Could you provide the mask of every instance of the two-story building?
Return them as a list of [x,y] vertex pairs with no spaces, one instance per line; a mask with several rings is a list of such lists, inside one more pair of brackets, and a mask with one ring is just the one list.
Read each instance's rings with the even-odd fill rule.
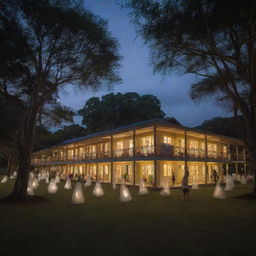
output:
[[90,176],[93,179],[108,183],[112,182],[119,183],[124,180],[126,184],[135,185],[139,185],[140,180],[144,179],[148,186],[160,187],[166,180],[170,181],[173,174],[175,177],[175,186],[180,186],[185,170],[189,171],[189,182],[192,183],[193,178],[197,180],[198,184],[205,184],[214,182],[213,173],[216,171],[221,180],[226,171],[238,173],[246,173],[245,149],[241,140],[233,138],[185,127],[166,119],[157,119],[132,124],[114,129],[100,132],[79,138],[65,141],[58,145],[35,152],[33,156],[33,164],[36,171],[57,172],[64,178],[69,174]]

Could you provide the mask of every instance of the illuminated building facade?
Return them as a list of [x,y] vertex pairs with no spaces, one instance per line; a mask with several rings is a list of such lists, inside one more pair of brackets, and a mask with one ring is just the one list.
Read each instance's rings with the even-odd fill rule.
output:
[[148,186],[160,187],[166,181],[172,182],[173,174],[175,178],[174,186],[180,186],[185,170],[189,171],[189,184],[196,178],[198,184],[205,184],[214,182],[215,177],[214,172],[221,180],[226,171],[238,173],[242,172],[246,174],[246,154],[242,141],[237,139],[220,135],[205,132],[182,126],[169,120],[161,119],[156,119],[132,124],[114,129],[93,134],[87,136],[66,141],[58,145],[35,152],[33,156],[33,163],[35,170],[40,171],[57,172],[64,178],[72,172],[74,176],[81,175],[87,176],[90,175],[92,179],[108,183],[113,182],[120,183],[124,180],[126,184],[135,185],[139,185],[140,180],[143,178]]

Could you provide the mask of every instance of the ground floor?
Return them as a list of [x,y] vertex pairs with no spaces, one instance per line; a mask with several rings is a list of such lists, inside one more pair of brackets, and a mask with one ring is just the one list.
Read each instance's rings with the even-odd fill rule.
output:
[[197,183],[202,184],[213,183],[220,179],[222,180],[227,171],[238,173],[244,171],[244,164],[240,164],[230,165],[225,163],[213,162],[197,162],[193,161],[189,162],[179,161],[165,161],[153,160],[151,161],[134,161],[112,162],[86,163],[80,163],[48,165],[43,165],[35,166],[35,171],[40,172],[59,173],[62,179],[65,179],[67,175],[73,174],[74,178],[79,176],[86,177],[90,176],[94,180],[98,180],[107,183],[114,182],[118,184],[122,182],[131,185],[139,185],[142,178],[146,182],[147,186],[151,186],[155,185],[160,188],[164,183],[169,182],[171,186],[180,186],[186,167],[189,173],[189,184]]

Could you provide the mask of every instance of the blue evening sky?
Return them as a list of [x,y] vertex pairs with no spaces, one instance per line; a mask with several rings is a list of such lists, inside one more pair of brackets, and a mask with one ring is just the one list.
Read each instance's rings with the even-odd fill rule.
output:
[[[69,86],[61,96],[60,101],[64,104],[71,107],[75,110],[81,109],[89,98],[94,96],[98,97],[111,92],[117,93],[134,92],[141,94],[152,94],[158,97],[161,102],[163,110],[167,116],[174,117],[184,125],[189,126],[196,126],[202,123],[202,121],[218,116],[228,116],[229,114],[209,100],[196,105],[189,97],[188,93],[194,77],[190,75],[173,74],[165,78],[158,74],[154,74],[149,59],[149,49],[143,44],[143,40],[136,34],[134,25],[130,21],[127,10],[121,9],[115,0],[86,0],[85,4],[91,11],[107,20],[109,29],[114,37],[119,41],[120,47],[120,53],[123,57],[120,70],[120,75],[122,79],[122,83],[116,86],[110,91],[106,90],[102,90],[95,92],[89,91],[81,92],[75,91]],[[76,122],[81,123],[81,118],[76,118]]]

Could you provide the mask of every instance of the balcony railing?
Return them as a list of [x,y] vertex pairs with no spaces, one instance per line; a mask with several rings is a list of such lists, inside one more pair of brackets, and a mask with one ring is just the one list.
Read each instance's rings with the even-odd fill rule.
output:
[[[37,159],[33,159],[33,163],[39,164],[46,163],[54,162],[73,161],[82,161],[100,159],[109,159],[113,158],[118,159],[127,159],[135,157],[135,158],[150,157],[156,156],[161,157],[165,157],[175,159],[185,159],[185,148],[180,146],[175,146],[163,143],[155,147],[154,145],[136,147],[135,149],[131,148],[121,149],[117,149],[112,151],[99,151],[98,153],[94,152],[87,152],[82,154],[76,155],[70,155],[65,158],[65,156],[49,156],[46,158]],[[187,148],[187,160],[205,159],[228,160],[227,159],[236,160],[234,156],[230,154],[221,152],[213,151],[208,151],[207,158],[205,150],[201,149]],[[242,155],[237,158],[243,160]],[[132,155],[134,151],[135,155]]]

